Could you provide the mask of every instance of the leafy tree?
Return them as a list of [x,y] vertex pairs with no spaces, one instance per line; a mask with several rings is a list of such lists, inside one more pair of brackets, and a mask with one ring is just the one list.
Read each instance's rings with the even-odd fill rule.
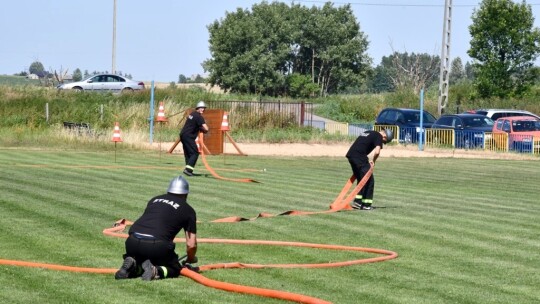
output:
[[426,88],[437,82],[440,68],[440,60],[439,56],[435,56],[424,53],[422,54],[394,52],[391,56],[383,56],[380,65],[376,67],[372,87],[373,91],[381,91],[384,89],[391,91],[402,90],[407,88],[412,89],[415,94],[419,93],[421,88]]
[[308,75],[302,75],[297,73],[293,73],[287,77],[288,91],[291,97],[298,98],[305,98],[313,96],[319,91],[319,86],[315,83],[313,83],[311,77]]
[[470,48],[468,52],[469,56],[477,60],[474,64],[475,76],[474,82],[480,96],[485,97],[496,96],[500,97],[519,96],[526,92],[534,82],[535,75],[533,65],[540,51],[540,30],[535,26],[531,6],[523,2],[519,4],[514,3],[510,0],[483,0],[478,10],[474,10],[472,18],[473,23],[468,27],[472,37]]
[[187,83],[187,77],[185,75],[181,74],[180,74],[178,79],[178,83]]
[[466,62],[465,67],[465,74],[467,79],[469,80],[473,80],[474,78],[474,69],[472,64],[468,62]]
[[90,74],[88,70],[85,70],[84,73],[83,77],[86,79],[87,78],[91,75]]
[[254,5],[251,11],[239,9],[233,13],[227,13],[226,17],[220,22],[216,21],[208,27],[210,34],[210,48],[213,58],[202,63],[205,70],[210,72],[209,81],[212,85],[218,85],[223,89],[243,93],[260,93],[272,95],[272,91],[281,91],[285,84],[284,74],[286,70],[285,65],[288,59],[288,43],[290,39],[286,39],[292,30],[287,28],[283,21],[289,16],[287,5],[282,3],[274,3],[270,5],[264,2],[259,5]]
[[82,80],[82,73],[80,69],[78,68],[77,67],[74,71],[72,76],[73,80],[74,81],[78,81]]
[[372,75],[368,80],[367,86],[369,91],[375,93],[387,92],[391,92],[395,91],[395,87],[393,82],[388,73],[387,67],[386,67],[381,64],[379,64],[374,70]]
[[451,85],[455,84],[461,80],[466,79],[466,76],[464,68],[460,57],[457,57],[451,61],[451,68],[449,76],[449,82]]
[[450,101],[446,110],[450,113],[452,106],[451,108],[452,103],[455,107],[455,112],[459,113],[468,108],[466,107],[470,107],[470,104],[466,104],[475,98],[475,91],[472,82],[466,79],[462,79],[455,84],[449,87],[449,101]]
[[193,83],[204,83],[205,81],[205,79],[200,75],[198,73],[193,81]]
[[42,63],[38,61],[34,61],[31,65],[30,64],[29,71],[31,74],[35,74],[39,76],[40,77],[44,77],[46,74],[44,67]]
[[312,82],[318,85],[320,95],[336,92],[351,85],[360,86],[370,68],[371,59],[365,54],[368,43],[353,14],[350,5],[338,8],[333,7],[331,3],[327,3],[321,8],[314,7],[310,9],[297,4],[271,3],[263,2],[252,6],[252,11],[239,9],[232,13],[227,13],[224,18],[209,25],[211,58],[203,63],[204,70],[209,72],[208,82],[213,85],[218,85],[226,91],[272,95],[287,95],[289,76],[295,73],[309,76]]
[[294,33],[300,47],[297,68],[293,71],[305,74],[311,74],[315,83],[320,86],[320,95],[338,92],[350,86],[360,87],[361,83],[365,80],[371,71],[371,60],[366,53],[368,42],[353,14],[349,4],[339,8],[334,8],[330,3],[326,3],[322,8],[313,7],[309,10],[301,11],[295,14],[303,17],[295,28],[302,29]]

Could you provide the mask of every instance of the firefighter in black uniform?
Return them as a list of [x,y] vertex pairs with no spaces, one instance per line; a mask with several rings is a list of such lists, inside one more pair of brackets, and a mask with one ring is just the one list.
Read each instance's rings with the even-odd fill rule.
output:
[[195,141],[200,131],[204,133],[207,133],[209,129],[202,115],[207,107],[203,101],[199,101],[196,106],[196,109],[188,116],[185,124],[180,133],[180,139],[182,143],[184,152],[185,162],[186,165],[183,173],[189,176],[194,176],[193,171],[199,156],[199,152]]
[[[115,279],[127,279],[141,276],[143,280],[150,280],[179,277],[182,266],[198,272],[196,252],[197,252],[196,225],[196,211],[186,202],[189,191],[189,183],[181,176],[173,179],[170,183],[167,193],[150,199],[142,216],[134,222],[129,231],[129,236],[125,242],[126,252],[123,256],[124,260],[122,265],[115,275]],[[175,251],[174,237],[184,228],[186,244],[186,257],[181,262]]]
[[[389,129],[378,131],[366,131],[359,135],[359,136],[352,145],[346,155],[351,166],[354,175],[358,184],[364,176],[375,163],[379,155],[384,143],[389,143],[393,138],[393,132]],[[372,210],[373,197],[375,181],[372,174],[364,186],[357,194],[354,201],[351,206],[355,209],[364,210]],[[368,155],[373,151],[373,159],[370,163]]]

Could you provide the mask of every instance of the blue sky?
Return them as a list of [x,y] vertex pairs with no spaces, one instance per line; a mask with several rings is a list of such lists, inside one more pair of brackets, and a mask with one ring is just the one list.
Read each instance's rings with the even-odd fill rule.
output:
[[[67,70],[71,72],[76,68],[90,71],[110,71],[112,67],[113,0],[78,1],[74,0],[5,0],[0,11],[0,74],[10,75],[27,69],[33,61],[38,60],[49,70]],[[137,80],[164,82],[177,81],[179,73],[189,76],[204,73],[200,63],[210,58],[207,25],[224,17],[226,11],[232,12],[239,8],[250,9],[252,5],[262,1],[240,0],[145,0],[117,0],[116,43],[116,70],[131,74]],[[392,50],[440,55],[443,24],[444,0],[357,0],[352,2],[334,1],[335,7],[350,3],[361,28],[370,42],[368,53],[377,65],[382,57],[391,54]],[[464,61],[470,60],[466,53],[469,46],[470,36],[468,30],[473,9],[478,8],[479,0],[454,0],[452,14],[451,58],[458,56]],[[532,6],[535,19],[540,18],[540,1],[528,1]],[[324,5],[325,1],[294,1],[308,7]],[[540,27],[540,20],[535,21],[535,25]]]

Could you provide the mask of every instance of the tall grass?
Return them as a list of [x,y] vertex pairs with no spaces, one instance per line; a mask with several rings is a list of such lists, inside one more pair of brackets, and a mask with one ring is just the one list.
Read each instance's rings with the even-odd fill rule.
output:
[[[115,122],[119,122],[124,142],[130,142],[132,147],[149,142],[150,132],[149,114],[150,110],[149,104],[150,96],[148,91],[120,95],[108,94],[81,93],[60,91],[37,87],[32,89],[15,87],[0,87],[0,115],[6,119],[0,121],[1,145],[11,147],[24,146],[28,143],[52,147],[80,147],[96,145],[102,148],[109,145],[112,128]],[[295,126],[295,116],[285,120],[279,113],[269,113],[256,117],[240,112],[236,115],[245,115],[231,132],[237,140],[277,142],[319,142],[325,138],[339,140],[336,136],[326,135],[315,129],[305,129]],[[155,114],[160,100],[166,103],[168,123],[154,123],[154,135],[164,141],[175,141],[183,124],[185,111],[193,106],[196,100],[217,101],[230,98],[237,100],[249,100],[250,96],[242,96],[216,94],[196,89],[178,89],[168,88],[155,91]],[[72,133],[70,140],[65,142],[64,122],[87,123],[92,127],[92,133]],[[46,104],[48,108],[48,120],[46,114]]]
[[0,85],[15,86],[23,86],[21,87],[28,86],[35,86],[39,85],[39,80],[35,79],[28,79],[24,76],[16,76],[0,75]]
[[[373,122],[380,111],[386,107],[415,108],[420,108],[420,94],[416,94],[410,89],[404,89],[389,93],[330,96],[326,98],[316,99],[313,101],[321,104],[316,109],[316,113],[321,116],[342,122],[355,123]],[[460,113],[468,110],[486,108],[518,109],[530,111],[534,113],[540,114],[540,104],[538,101],[540,97],[540,86],[535,86],[527,95],[520,97],[511,97],[503,99],[495,97],[486,99],[480,99],[475,95],[474,88],[471,83],[465,82],[450,86],[449,99],[443,113]],[[438,112],[439,94],[436,85],[426,89],[424,93],[424,109],[438,117]]]
[[[8,137],[0,139],[0,143],[13,145],[25,138],[44,141],[38,137],[53,134],[66,122],[89,123],[97,135],[110,132],[115,122],[121,122],[122,131],[139,134],[142,139],[150,131],[150,90],[128,94],[108,94],[80,93],[37,87],[10,86],[0,85],[0,132]],[[403,90],[393,93],[333,96],[307,100],[316,104],[315,110],[316,114],[341,122],[356,123],[372,123],[379,112],[386,107],[419,107],[419,97],[410,90]],[[326,134],[314,129],[303,129],[296,126],[297,117],[283,118],[282,113],[265,113],[261,115],[255,115],[250,111],[243,111],[239,108],[234,121],[238,122],[230,132],[239,140],[278,142],[300,141],[304,142],[339,141],[351,139]],[[160,101],[165,101],[169,123],[159,124],[159,131],[167,141],[175,140],[182,125],[183,114],[199,100],[211,101],[253,101],[260,100],[261,96],[248,96],[212,93],[199,88],[179,88],[170,87],[155,90],[155,112]],[[539,94],[534,90],[528,95],[520,99],[513,98],[506,100],[495,99],[485,100],[471,99],[471,86],[461,85],[459,107],[452,98],[446,109],[447,113],[477,108],[518,108],[540,113],[540,105],[537,101]],[[438,104],[438,93],[436,88],[430,88],[425,92],[424,109],[436,115]],[[285,98],[285,101],[299,101]],[[46,105],[49,111],[46,117]]]
[[256,129],[242,128],[233,133],[236,141],[245,143],[254,142],[279,143],[302,143],[319,144],[323,143],[328,144],[340,142],[350,142],[354,139],[349,136],[345,136],[338,134],[329,134],[320,129],[308,127],[290,127],[286,128],[280,128]]
[[[408,108],[420,108],[420,95],[413,92],[412,89],[403,89],[395,92],[375,94],[365,94],[345,96],[332,96],[321,101],[321,105],[315,108],[318,115],[336,120],[341,122],[356,123],[372,123],[382,109],[387,107]],[[424,94],[424,110],[437,115],[438,107],[438,97],[433,94],[432,90],[427,90]]]

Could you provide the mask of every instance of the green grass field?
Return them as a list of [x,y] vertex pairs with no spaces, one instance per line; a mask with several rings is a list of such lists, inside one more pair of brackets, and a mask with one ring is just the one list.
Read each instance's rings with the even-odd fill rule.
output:
[[[210,176],[189,177],[191,193],[188,199],[199,215],[198,238],[292,241],[385,249],[398,252],[399,258],[384,262],[329,269],[227,269],[207,271],[202,274],[215,280],[298,293],[337,303],[540,303],[540,216],[539,193],[540,167],[538,161],[423,158],[380,158],[375,169],[376,184],[375,205],[381,207],[373,211],[352,211],[304,216],[279,216],[236,223],[210,223],[215,219],[233,216],[252,218],[262,212],[277,214],[288,210],[317,211],[326,210],[352,172],[345,158],[313,158],[210,156],[209,162],[223,177],[254,178],[261,183],[241,183],[218,180]],[[77,150],[2,149],[0,153],[0,258],[86,267],[117,268],[122,264],[123,240],[102,235],[102,230],[121,218],[135,220],[142,212],[148,199],[165,191],[171,178],[180,173],[183,156],[154,152],[119,151],[115,157],[114,152],[89,152]],[[113,275],[87,274],[11,266],[0,266],[0,303],[284,303],[278,300],[211,289],[186,278],[146,282],[138,279],[115,281]],[[317,263],[348,260],[376,256],[371,254],[310,249],[253,245],[248,246],[199,243],[199,265],[227,262],[271,264],[276,263]],[[202,174],[208,173],[200,160],[196,168]],[[178,244],[177,251],[183,253],[183,244]]]

